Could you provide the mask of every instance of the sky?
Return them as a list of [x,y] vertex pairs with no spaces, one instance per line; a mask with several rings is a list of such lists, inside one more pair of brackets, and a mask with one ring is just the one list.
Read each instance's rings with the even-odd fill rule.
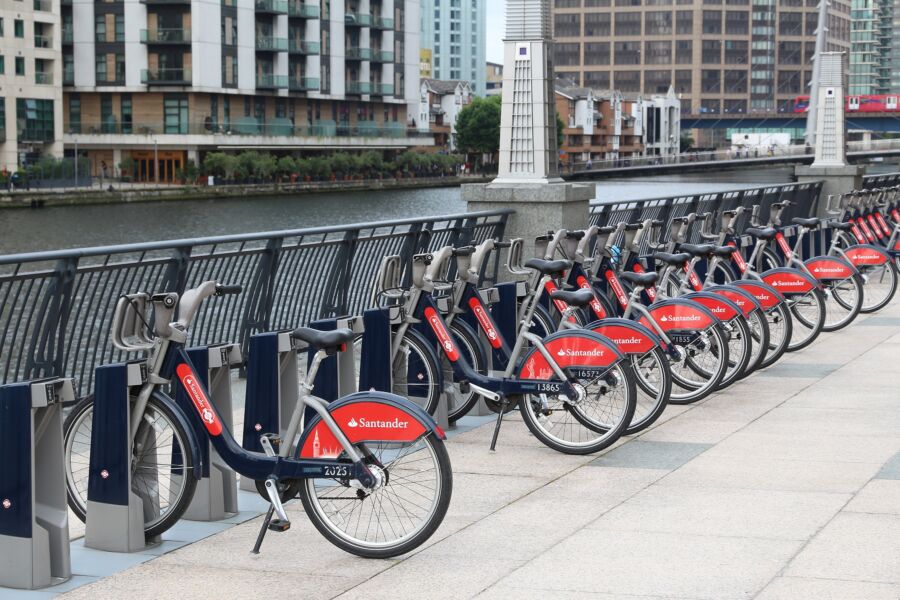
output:
[[503,38],[505,31],[505,0],[484,0],[486,4],[486,60],[490,62],[503,63]]

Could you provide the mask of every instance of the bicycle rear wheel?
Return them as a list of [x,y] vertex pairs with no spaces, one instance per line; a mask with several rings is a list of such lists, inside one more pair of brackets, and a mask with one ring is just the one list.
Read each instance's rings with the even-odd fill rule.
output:
[[716,389],[720,390],[726,388],[745,374],[752,358],[753,350],[753,344],[751,332],[748,324],[743,315],[738,314],[734,319],[722,325],[725,330],[728,346],[728,367],[725,374]]
[[299,496],[306,513],[317,530],[334,545],[350,553],[367,558],[389,558],[404,554],[418,547],[433,534],[445,516],[452,493],[452,475],[449,457],[444,444],[433,432],[413,442],[369,442],[357,445],[370,469],[383,481],[372,491],[363,490],[344,479],[307,479],[300,488]]
[[636,399],[635,377],[631,370],[630,361],[624,359],[611,366],[602,376],[592,379],[582,379],[575,382],[583,388],[584,396],[573,402],[561,394],[525,395],[520,402],[520,412],[529,430],[544,444],[560,452],[579,455],[597,452],[611,445],[620,438],[631,421],[635,411]]
[[673,386],[669,402],[675,404],[690,404],[705,397],[717,389],[728,368],[729,360],[728,343],[720,325],[717,324],[705,330],[696,332],[689,340],[682,343],[674,343],[680,356],[676,359],[670,359],[670,367],[673,379]]
[[792,317],[792,335],[787,351],[794,352],[808,346],[816,339],[823,329],[826,319],[825,306],[822,292],[816,288],[805,293],[797,294],[784,294]]
[[[185,449],[190,448],[188,433],[169,406],[151,397],[144,413],[145,417],[137,434],[132,452],[132,491],[143,500],[145,508],[144,532],[147,537],[154,537],[166,531],[179,520],[191,502],[197,482],[193,473],[194,468],[192,454]],[[94,398],[90,396],[81,400],[73,409],[64,423],[64,453],[68,505],[81,521],[86,521],[91,439],[93,424]]]
[[823,282],[825,289],[825,304],[826,318],[822,331],[831,332],[839,330],[853,322],[860,312],[864,301],[863,279],[856,275],[844,279],[840,280],[831,280]]
[[898,286],[898,271],[891,260],[882,265],[856,265],[864,279],[864,301],[861,309],[861,313],[869,313],[877,311],[885,307],[895,296]]
[[625,435],[632,435],[645,429],[654,423],[663,412],[668,402],[672,384],[672,378],[667,358],[659,347],[655,347],[643,355],[630,355],[632,369],[634,373],[637,386],[637,404],[630,424],[625,431]]

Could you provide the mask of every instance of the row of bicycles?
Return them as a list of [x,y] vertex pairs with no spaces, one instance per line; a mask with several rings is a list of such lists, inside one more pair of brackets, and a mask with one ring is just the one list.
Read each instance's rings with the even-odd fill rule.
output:
[[[444,396],[450,422],[468,414],[480,400],[498,415],[490,448],[495,449],[504,414],[516,409],[532,434],[552,449],[571,454],[594,453],[655,423],[668,404],[691,404],[813,343],[822,332],[834,332],[848,326],[860,314],[882,309],[896,295],[900,260],[900,217],[897,188],[829,197],[827,211],[835,218],[794,218],[783,224],[782,215],[794,206],[791,201],[774,202],[764,223],[758,206],[676,217],[668,225],[653,219],[574,231],[560,230],[535,239],[537,257],[523,262],[523,240],[504,242],[488,239],[473,247],[447,248],[414,257],[410,285],[400,286],[398,257],[387,257],[373,286],[373,303],[396,308],[391,347],[395,390],[433,414]],[[498,300],[498,288],[479,289],[478,282],[486,260],[498,249],[508,249],[507,269],[517,278],[514,303]],[[828,247],[822,255],[813,251],[817,246]]]
[[[397,256],[385,257],[372,288],[371,302],[389,322],[380,340],[389,389],[366,389],[329,403],[313,394],[320,365],[340,352],[354,352],[357,366],[372,348],[374,331],[296,329],[291,336],[314,351],[299,383],[298,401],[279,432],[259,431],[261,452],[249,451],[234,439],[186,349],[193,319],[207,298],[240,293],[241,288],[209,281],[183,293],[125,294],[118,303],[112,329],[113,342],[120,350],[144,352],[145,380],[130,390],[130,409],[120,421],[94,424],[94,397],[82,398],[66,418],[64,447],[69,505],[80,519],[91,519],[93,481],[112,476],[91,458],[91,448],[111,427],[127,428],[130,437],[131,491],[143,502],[145,535],[151,539],[174,525],[189,505],[205,466],[197,447],[207,443],[232,470],[252,481],[269,506],[255,549],[268,531],[285,532],[292,525],[283,504],[297,496],[317,530],[336,546],[363,557],[386,558],[409,552],[426,541],[443,521],[452,495],[452,471],[443,431],[431,416],[443,406],[453,423],[481,403],[497,415],[490,447],[495,450],[504,416],[516,410],[533,436],[552,449],[569,454],[591,454],[652,425],[669,405],[693,403],[810,344],[823,332],[845,328],[861,313],[876,311],[890,302],[897,290],[900,219],[900,192],[895,189],[851,194],[828,200],[833,219],[781,219],[790,202],[774,203],[764,224],[756,207],[680,216],[667,223],[655,220],[552,232],[535,240],[537,258],[526,259],[523,240],[484,240],[474,246],[442,248],[415,256],[407,266]],[[479,284],[486,264],[505,252],[512,281],[485,288]],[[825,254],[804,256],[812,238],[828,242]],[[176,390],[191,401],[186,406],[173,400]]]

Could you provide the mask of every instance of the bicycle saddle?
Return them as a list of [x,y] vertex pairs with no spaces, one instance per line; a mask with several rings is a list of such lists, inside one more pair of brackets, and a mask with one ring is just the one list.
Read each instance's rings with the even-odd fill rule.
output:
[[677,266],[682,265],[690,260],[691,256],[686,253],[679,253],[675,254],[663,252],[658,252],[653,255],[653,258],[670,265]]
[[571,306],[578,307],[582,307],[587,305],[595,298],[591,289],[579,289],[573,291],[555,290],[551,292],[551,298],[560,300]]
[[525,268],[530,268],[536,270],[544,275],[552,275],[561,273],[571,267],[572,263],[566,260],[545,260],[537,258],[532,258],[524,263]]
[[335,350],[353,340],[355,334],[351,329],[345,328],[328,331],[322,331],[306,327],[302,327],[295,330],[291,333],[291,337],[305,342],[314,347],[325,350]]
[[716,256],[725,258],[729,257],[733,254],[738,251],[738,247],[727,245],[723,246],[717,246],[713,248],[712,254]]
[[821,223],[820,218],[805,218],[795,217],[790,221],[794,224],[803,226],[812,229],[818,228]]
[[764,228],[750,228],[746,229],[744,233],[753,237],[765,240],[769,240],[774,239],[777,233],[777,229],[770,227]]
[[680,251],[684,252],[696,257],[710,255],[714,253],[716,246],[712,244],[704,244],[700,245],[688,244],[682,244],[678,247]]
[[640,287],[649,287],[655,284],[658,278],[658,273],[643,273],[623,272],[620,276],[621,279]]
[[854,227],[853,223],[848,222],[828,221],[826,224],[831,228],[839,230],[846,231],[850,230]]

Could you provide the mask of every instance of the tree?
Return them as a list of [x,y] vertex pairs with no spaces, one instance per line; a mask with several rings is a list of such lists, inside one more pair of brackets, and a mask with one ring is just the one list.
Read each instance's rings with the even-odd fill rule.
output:
[[694,144],[694,140],[690,134],[683,134],[680,139],[680,153],[684,153],[688,151],[692,148]]
[[228,156],[222,152],[211,152],[206,154],[203,161],[203,166],[204,172],[217,178],[225,178],[230,171],[232,166]]
[[457,137],[457,145],[462,151],[483,154],[493,154],[499,150],[500,140],[500,126],[501,100],[500,96],[493,96],[486,98],[476,98],[459,112],[456,125]]
[[565,128],[565,124],[562,119],[558,111],[557,110],[556,117],[556,131],[557,145],[557,149],[559,149],[563,146],[564,136],[563,129]]
[[283,156],[278,159],[277,166],[277,172],[279,176],[286,177],[290,177],[297,169],[297,162],[290,156]]

